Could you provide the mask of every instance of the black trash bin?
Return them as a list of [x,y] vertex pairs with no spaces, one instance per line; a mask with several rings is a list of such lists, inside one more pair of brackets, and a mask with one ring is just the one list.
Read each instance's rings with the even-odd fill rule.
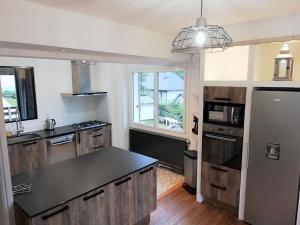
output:
[[188,192],[192,194],[196,194],[197,180],[197,151],[193,150],[188,150],[184,151],[184,175],[185,181],[183,185],[183,186]]

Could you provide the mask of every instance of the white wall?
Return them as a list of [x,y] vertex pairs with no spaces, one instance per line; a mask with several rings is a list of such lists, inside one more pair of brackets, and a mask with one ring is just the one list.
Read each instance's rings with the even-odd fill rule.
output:
[[172,36],[162,33],[137,27],[105,20],[72,12],[49,7],[39,4],[24,0],[1,0],[0,15],[0,25],[1,29],[0,36],[0,41],[4,41],[61,47],[87,50],[120,53],[146,56],[165,57],[170,55]]
[[100,63],[96,63],[95,70],[94,87],[99,90],[107,91],[109,94],[101,99],[96,100],[96,119],[112,123],[112,145],[118,147],[128,149],[129,145],[129,128],[128,113],[129,109],[128,94],[129,78],[128,69],[128,65],[124,64]]
[[273,19],[269,19],[258,21],[244,23],[229,25],[224,26],[225,30],[230,34],[234,42],[239,42],[255,40],[266,39],[273,39],[281,37],[292,36],[296,36],[300,35],[300,28],[299,24],[300,18],[300,14],[296,15],[289,16],[281,17]]
[[248,68],[249,50],[249,46],[234,46],[236,47],[231,47],[226,50],[222,52],[212,53],[206,53],[205,60],[205,81],[241,81],[239,80],[245,81],[247,80]]
[[[95,68],[95,77],[94,85],[100,90],[105,90],[109,93],[105,98],[96,102],[96,118],[100,120],[107,121],[112,123],[112,141],[114,146],[128,149],[129,145],[129,138],[130,114],[132,101],[130,98],[130,88],[133,88],[131,84],[132,80],[130,73],[138,70],[143,71],[141,70],[147,71],[152,69],[157,70],[158,67],[154,66],[133,65],[105,63],[97,63]],[[203,109],[198,108],[199,94],[199,56],[195,55],[192,62],[188,67],[187,71],[186,96],[186,134],[183,136],[191,141],[190,149],[197,149],[197,136],[191,132],[193,125],[193,115],[199,116],[199,111]]]
[[[36,95],[38,115],[38,119],[34,120],[24,121],[23,124],[25,128],[25,131],[32,131],[42,129],[44,129],[45,120],[48,114],[51,118],[55,118],[57,122],[57,126],[60,126],[82,121],[94,119],[95,117],[95,101],[91,98],[85,98],[75,97],[71,98],[61,97],[61,93],[72,91],[71,62],[66,60],[33,59],[27,58],[0,57],[0,66],[33,66],[35,73],[35,81]],[[6,125],[15,128],[14,122]]]

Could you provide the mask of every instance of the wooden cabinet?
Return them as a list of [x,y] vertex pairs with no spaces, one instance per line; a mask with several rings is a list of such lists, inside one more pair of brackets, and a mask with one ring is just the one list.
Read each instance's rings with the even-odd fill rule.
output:
[[78,156],[90,153],[94,151],[93,146],[94,148],[93,137],[93,133],[91,129],[86,130],[80,131],[76,133],[76,146],[77,156]]
[[29,170],[45,166],[47,163],[47,151],[46,140],[44,139],[40,139],[42,140],[30,141],[17,144],[9,145],[8,148],[10,164],[11,175],[15,175]]
[[135,210],[135,178],[134,173],[130,175],[121,179],[109,185],[110,201],[110,225],[133,225],[136,223]]
[[157,171],[156,165],[152,165],[152,166],[147,167],[144,169],[135,173],[135,181],[136,199],[135,203],[136,215],[136,221],[141,221],[153,211],[157,208],[157,175]]
[[209,102],[221,102],[241,104],[245,104],[246,100],[246,88],[244,87],[220,87],[210,86],[206,86],[204,89],[204,101]]
[[107,185],[100,187],[62,205],[53,209],[47,211],[42,214],[29,219],[24,211],[18,207],[18,205],[15,206],[16,223],[18,225],[126,225],[147,224],[150,213],[156,209],[157,205],[156,185],[157,169],[156,164],[153,164],[132,174],[126,176]]
[[106,225],[110,223],[109,216],[109,195],[108,186],[104,186],[93,191],[75,200],[76,202],[77,225]]
[[240,171],[209,163],[202,161],[202,168],[201,191],[203,195],[211,199],[224,203],[233,207],[237,208],[239,204],[239,200],[240,180],[241,175]]
[[75,205],[75,201],[72,201],[68,203],[61,206],[57,207],[42,214],[33,218],[32,219],[30,225],[75,225],[77,221],[76,220]]
[[110,125],[102,127],[84,130],[80,131],[76,133],[76,144],[77,154],[78,156],[90,153],[101,149],[107,147],[111,147],[111,127]]

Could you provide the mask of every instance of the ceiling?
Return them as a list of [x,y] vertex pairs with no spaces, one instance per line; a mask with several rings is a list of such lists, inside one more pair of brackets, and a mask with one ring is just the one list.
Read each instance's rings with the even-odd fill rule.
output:
[[[196,19],[200,13],[200,0],[28,0],[38,3],[97,17],[133,25],[152,29],[168,33],[176,33],[180,28],[195,24]],[[220,24],[218,25],[232,24],[278,17],[297,14],[300,13],[300,0],[209,0],[204,0],[204,15],[208,20],[208,24]]]

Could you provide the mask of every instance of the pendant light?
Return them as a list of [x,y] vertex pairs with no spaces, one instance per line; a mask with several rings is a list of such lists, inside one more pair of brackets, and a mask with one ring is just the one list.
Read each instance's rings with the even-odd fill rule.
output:
[[177,35],[173,41],[172,46],[174,52],[185,53],[200,53],[201,50],[209,49],[211,52],[215,52],[222,51],[228,48],[232,44],[232,40],[228,33],[222,27],[215,25],[207,25],[207,21],[205,17],[203,17],[203,0],[201,0],[201,15],[196,21],[195,26],[190,26],[182,29]]

